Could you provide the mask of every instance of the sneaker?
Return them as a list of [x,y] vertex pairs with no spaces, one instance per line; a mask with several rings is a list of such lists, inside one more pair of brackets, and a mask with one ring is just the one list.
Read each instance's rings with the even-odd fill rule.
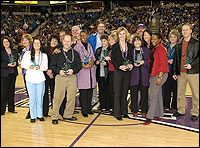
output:
[[146,118],[146,120],[144,124],[145,125],[149,125],[151,123],[151,119]]

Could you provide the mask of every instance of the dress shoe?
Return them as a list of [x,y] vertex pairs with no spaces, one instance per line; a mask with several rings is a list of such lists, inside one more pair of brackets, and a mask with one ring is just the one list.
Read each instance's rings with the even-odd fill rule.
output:
[[31,124],[32,123],[35,123],[35,119],[30,119]]
[[73,114],[79,114],[79,112],[78,111],[74,111]]
[[92,112],[90,112],[87,114],[93,115],[95,114],[91,111]]
[[78,119],[76,117],[66,118],[63,117],[63,120],[67,120],[76,121]]
[[5,115],[5,113],[1,113],[1,116]]
[[170,112],[176,112],[177,110],[178,109],[172,108],[170,108]]
[[31,118],[29,112],[25,118],[26,119],[30,119]]
[[126,114],[127,115],[123,115],[122,118],[128,118],[130,117]]
[[15,111],[9,111],[12,113],[18,113]]
[[147,118],[144,124],[145,125],[149,125],[151,123],[151,119],[149,119]]
[[181,116],[186,114],[182,114],[178,112],[177,112],[172,115],[175,117]]
[[116,117],[117,120],[121,121],[124,120],[120,117]]
[[138,115],[138,113],[133,113],[133,117],[137,117]]
[[88,117],[88,114],[81,114],[85,117]]
[[43,115],[44,117],[48,117],[48,113],[47,115]]
[[43,118],[37,118],[41,121],[45,121],[46,120],[42,117]]
[[192,115],[191,118],[191,120],[195,121],[199,118],[195,115]]
[[146,117],[147,114],[146,113],[142,113],[142,117]]
[[58,120],[52,120],[52,124],[58,124]]

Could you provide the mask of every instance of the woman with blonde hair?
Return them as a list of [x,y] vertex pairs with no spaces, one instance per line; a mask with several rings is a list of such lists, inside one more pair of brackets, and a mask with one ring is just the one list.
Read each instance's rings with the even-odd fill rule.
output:
[[118,120],[122,120],[122,117],[127,118],[128,118],[128,107],[127,97],[130,80],[130,72],[133,68],[132,59],[132,51],[133,47],[129,42],[128,32],[126,28],[124,27],[119,27],[117,30],[117,34],[118,42],[116,43],[112,46],[112,50],[111,61],[114,66],[115,69],[114,76],[114,117]]
[[[22,37],[21,41],[24,47],[24,50],[23,48],[22,53],[18,61],[19,65],[21,65],[21,60],[22,60],[24,55],[26,51],[30,51],[32,48],[33,39],[31,35],[29,34],[24,34]],[[25,79],[26,71],[23,67],[22,69],[22,72],[21,72],[23,76],[25,86],[27,94],[28,98],[29,96],[27,89],[26,81]],[[27,114],[27,117],[26,115],[25,119],[29,119],[30,117],[30,110]]]
[[[168,77],[166,81],[163,86],[163,101],[164,109],[170,109],[172,111],[176,111],[177,107],[177,81],[173,79],[172,75],[173,59],[174,59],[175,47],[178,42],[180,38],[180,34],[178,30],[174,29],[170,31],[169,36],[168,35],[169,42],[165,47],[167,48],[168,54],[167,54],[169,70]],[[171,99],[171,93],[173,93],[172,101]]]

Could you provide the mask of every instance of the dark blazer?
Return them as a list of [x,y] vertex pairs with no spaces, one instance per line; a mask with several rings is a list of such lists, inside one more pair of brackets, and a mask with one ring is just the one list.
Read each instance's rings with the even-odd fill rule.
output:
[[[6,48],[2,48],[1,53],[1,77],[8,77],[9,73],[8,75],[8,67],[9,61],[7,53],[5,49]],[[12,54],[16,57],[17,57],[17,62],[18,60],[18,51],[15,49],[10,49],[12,50]],[[17,67],[18,65],[18,61],[17,64],[14,68],[15,68],[15,74],[17,77],[18,73]]]
[[[50,64],[50,70],[51,68],[54,74],[55,72],[55,75],[59,74],[60,70],[62,69],[63,65],[66,61],[65,57],[63,53],[63,48],[60,53],[56,54],[53,55],[53,58]],[[74,53],[74,60],[72,64],[71,63],[71,67],[73,70],[73,74],[75,74],[79,72],[81,70],[82,66],[81,60],[78,52],[74,50],[73,49]],[[68,58],[71,62],[72,58],[72,52],[73,51],[69,50],[66,55],[67,55]]]
[[[186,72],[188,74],[194,74],[199,73],[199,41],[195,39],[192,36],[190,40],[191,41],[189,41],[186,53],[186,56],[190,58],[191,59],[190,63],[192,67],[189,71],[188,68]],[[182,50],[182,46],[183,40],[181,42],[177,44],[175,48],[176,48],[175,51],[174,59],[173,70],[173,74],[176,75],[180,75],[181,65]]]
[[[149,80],[150,74],[149,76],[148,62],[148,58],[151,53],[151,50],[147,49],[149,48],[143,47],[143,55],[144,65],[140,66],[141,67],[142,75],[142,80],[143,86],[149,86]],[[131,72],[130,86],[137,85],[139,85],[139,67],[134,67],[132,71]],[[135,57],[134,56],[134,48],[132,52],[132,57]],[[132,61],[134,64],[135,59],[133,58]]]
[[[50,69],[50,64],[52,61],[53,56],[51,52],[50,45],[45,47],[44,48],[44,53],[46,53],[48,58],[48,69]],[[55,49],[56,48],[53,48],[53,52]]]
[[[120,70],[119,67],[124,64],[122,63],[125,61],[122,57],[122,53],[120,47],[119,42],[118,42],[116,43],[112,46],[112,48],[111,61],[115,68],[115,70]],[[129,43],[127,42],[128,49],[128,53],[127,60],[132,61],[132,54],[133,46]]]
[[[100,47],[96,49],[95,54],[96,55],[94,55],[96,59],[95,64],[97,66],[96,73],[96,79],[98,83],[100,76],[100,64],[97,65],[96,62],[97,61],[99,56],[100,56],[102,51],[102,47]],[[109,78],[108,77],[108,67],[109,61],[105,60],[104,60],[105,61],[107,65],[105,66],[104,67],[105,75],[105,79]],[[108,48],[109,52],[111,50],[109,46]]]

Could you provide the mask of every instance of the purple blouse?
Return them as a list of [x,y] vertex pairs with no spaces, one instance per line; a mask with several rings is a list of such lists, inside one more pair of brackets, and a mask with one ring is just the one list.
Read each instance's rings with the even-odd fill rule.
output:
[[[97,83],[96,82],[96,75],[94,65],[92,68],[88,69],[83,68],[76,74],[77,80],[77,88],[80,89],[88,89],[92,88],[96,87]],[[87,47],[87,51],[82,43],[80,43],[78,44],[73,48],[79,53],[81,60],[81,62],[84,63],[85,56],[89,56],[89,58],[94,60],[95,62],[95,56],[94,58],[93,50],[92,46],[88,43]],[[91,86],[92,83],[92,87]],[[91,81],[92,79],[92,82]]]

